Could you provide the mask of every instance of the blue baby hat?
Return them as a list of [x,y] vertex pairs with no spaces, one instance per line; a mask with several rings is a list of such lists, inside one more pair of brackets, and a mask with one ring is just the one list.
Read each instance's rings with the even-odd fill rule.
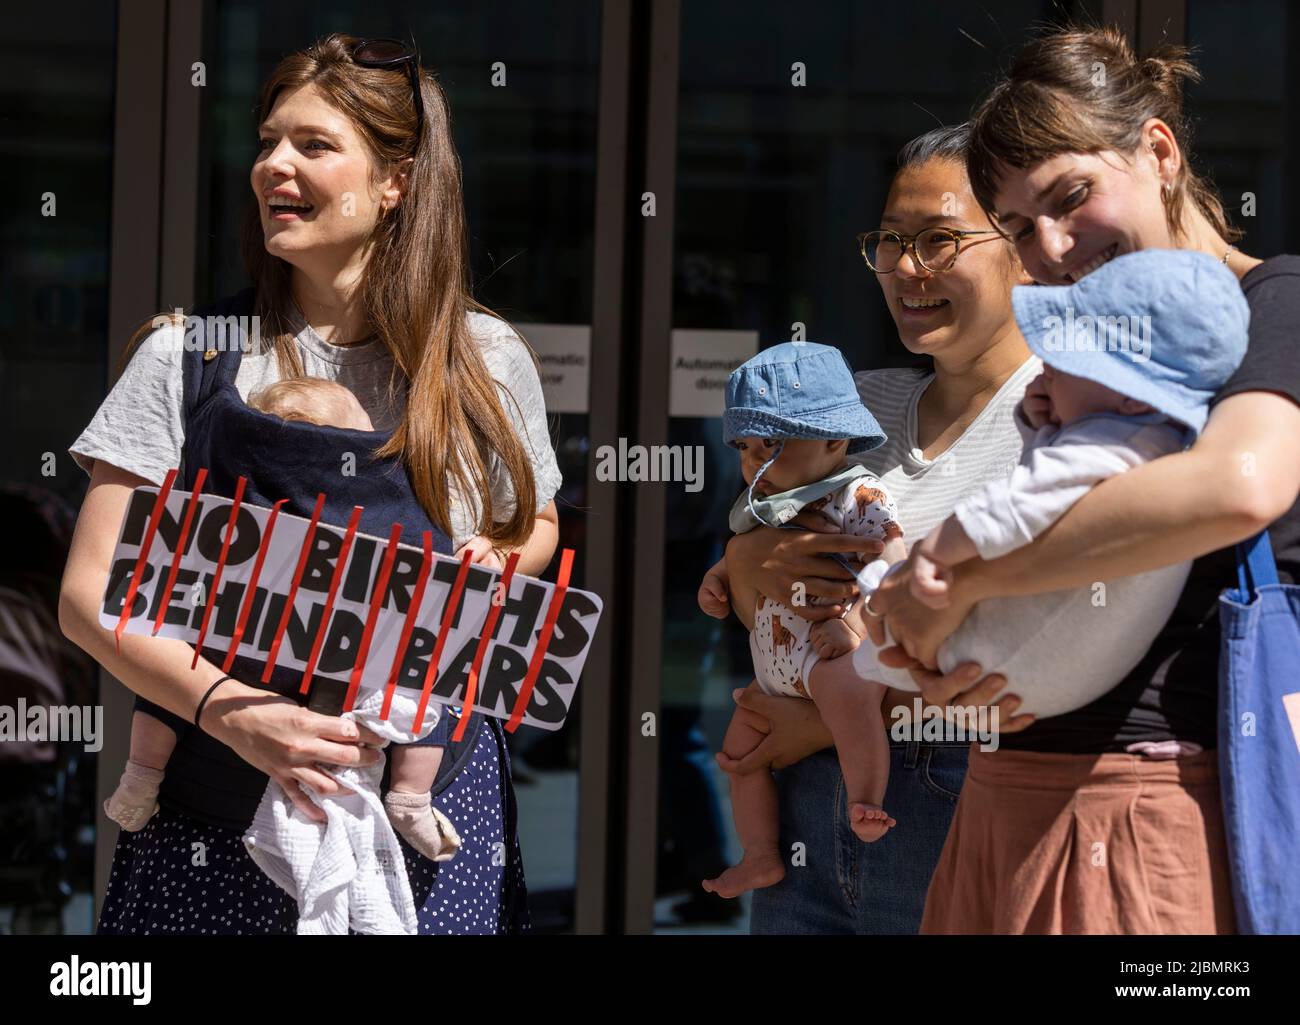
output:
[[[839,349],[810,342],[787,342],[765,349],[733,371],[728,380],[723,425],[724,441],[734,447],[741,436],[781,439],[849,439],[847,455],[876,448],[886,441],[885,433],[859,397],[851,369]],[[771,458],[760,467],[749,487],[748,502],[753,512],[753,489],[784,447],[779,444]]]
[[1031,350],[1054,369],[1096,382],[1146,404],[1200,434],[1208,417],[1209,402],[1240,365],[1248,343],[1249,309],[1237,277],[1215,258],[1197,251],[1152,249],[1119,256],[1070,286],[1016,286],[1011,298],[1017,323]]

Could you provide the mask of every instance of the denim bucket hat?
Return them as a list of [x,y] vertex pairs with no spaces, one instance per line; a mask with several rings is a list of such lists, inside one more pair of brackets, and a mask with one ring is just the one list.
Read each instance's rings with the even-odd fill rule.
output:
[[1031,350],[1054,369],[1096,382],[1146,404],[1200,434],[1207,419],[1209,402],[1242,362],[1248,342],[1249,309],[1236,276],[1211,255],[1187,250],[1145,250],[1116,257],[1071,286],[1016,286],[1011,293],[1016,321]]
[[859,398],[850,366],[838,349],[810,342],[789,342],[770,347],[744,363],[729,375],[726,390],[726,408],[723,419],[724,442],[735,446],[739,438],[747,436],[780,439],[774,453],[756,472],[747,491],[748,508],[757,521],[766,522],[754,503],[755,488],[773,462],[780,456],[785,439],[849,439],[846,455],[877,448],[888,438]]
[[787,342],[765,349],[732,372],[726,385],[726,408],[723,419],[724,441],[734,446],[739,437],[749,436],[778,439],[849,439],[848,455],[878,447],[886,441],[886,435],[859,397],[851,370],[839,349],[810,342]]

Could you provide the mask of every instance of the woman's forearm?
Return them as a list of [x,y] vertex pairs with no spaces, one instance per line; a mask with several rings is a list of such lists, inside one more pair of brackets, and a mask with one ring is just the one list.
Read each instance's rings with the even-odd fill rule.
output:
[[558,544],[558,513],[553,500],[539,514],[535,521],[534,528],[527,542],[517,550],[521,554],[516,570],[524,575],[536,577],[543,573],[549,565]]
[[1300,483],[1300,406],[1281,396],[1250,391],[1221,402],[1194,448],[1149,462],[1098,484],[1031,544],[993,561],[973,560],[955,567],[954,590],[968,603],[990,597],[1030,594],[1074,587],[1148,571],[1190,560],[1248,538],[1278,518],[1294,503]]
[[119,655],[114,633],[104,628],[98,621],[98,607],[91,595],[66,598],[61,604],[60,623],[65,635],[135,694],[192,722],[197,705],[213,682],[226,675],[219,666],[202,657],[191,670],[195,648],[180,639],[123,633]]
[[136,694],[192,722],[197,705],[211,684],[224,675],[217,666],[201,658],[193,669],[194,647],[178,639],[124,633],[119,652],[114,633],[100,625],[99,614],[107,588],[112,557],[121,524],[134,489],[150,482],[99,459],[93,467],[91,483],[82,504],[60,587],[58,614],[60,627],[66,636]]

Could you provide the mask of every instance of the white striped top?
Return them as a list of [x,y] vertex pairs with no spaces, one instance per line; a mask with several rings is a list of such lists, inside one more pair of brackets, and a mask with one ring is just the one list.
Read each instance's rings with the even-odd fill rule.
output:
[[908,548],[953,512],[958,501],[978,490],[987,481],[1008,477],[1035,433],[1013,415],[1028,384],[1041,372],[1042,361],[1032,355],[1007,379],[979,415],[947,449],[931,461],[923,458],[917,439],[917,402],[935,375],[912,369],[885,369],[856,373],[855,380],[862,402],[875,417],[889,438],[881,447],[849,457],[878,475],[896,506]]

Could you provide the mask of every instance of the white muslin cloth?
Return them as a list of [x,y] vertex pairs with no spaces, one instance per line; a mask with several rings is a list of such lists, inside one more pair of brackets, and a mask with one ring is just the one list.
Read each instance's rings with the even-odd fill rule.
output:
[[[347,934],[349,927],[364,934],[417,934],[416,911],[397,835],[389,821],[378,791],[386,760],[382,757],[370,766],[320,768],[354,793],[322,797],[306,786],[303,790],[326,812],[326,823],[311,822],[298,810],[277,781],[271,779],[243,841],[250,855],[269,877],[297,900],[299,908],[298,934]],[[380,721],[383,690],[361,692],[353,711],[342,714],[391,742],[407,743],[425,737],[436,724],[442,706],[430,701],[419,734],[411,732],[418,700],[400,687],[395,690],[388,721]]]

